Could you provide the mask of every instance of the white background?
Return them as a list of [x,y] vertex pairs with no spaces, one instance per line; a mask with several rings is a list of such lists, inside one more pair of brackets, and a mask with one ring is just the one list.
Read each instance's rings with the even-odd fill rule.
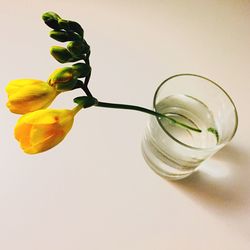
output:
[[[36,1],[0,1],[1,49],[0,132],[0,250],[83,250],[169,250],[207,250],[214,249],[241,250],[250,249],[250,151],[249,147],[250,133],[249,111],[250,79],[250,0],[164,0],[88,1],[84,0],[58,1],[52,0]],[[13,129],[19,116],[10,113],[5,106],[7,99],[4,87],[10,80],[20,78],[33,78],[46,80],[54,69],[62,66],[49,55],[49,47],[58,43],[48,37],[49,28],[42,23],[41,14],[52,9],[64,18],[78,21],[85,28],[85,37],[92,49],[91,62],[93,70],[90,87],[95,96],[103,101],[128,103],[151,107],[154,90],[165,78],[178,73],[196,73],[207,77],[219,83],[233,98],[239,113],[239,128],[232,142],[203,165],[200,171],[183,181],[169,182],[156,175],[144,162],[140,146],[148,116],[138,112],[93,108],[80,112],[71,131],[62,143],[48,152],[36,155],[24,155],[13,135]],[[82,92],[74,91],[59,96],[53,106],[57,108],[73,108],[72,99]]]

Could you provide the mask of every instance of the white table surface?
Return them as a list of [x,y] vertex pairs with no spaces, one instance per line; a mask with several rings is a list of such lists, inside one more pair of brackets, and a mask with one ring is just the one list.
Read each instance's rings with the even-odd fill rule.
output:
[[[0,250],[83,250],[185,250],[241,250],[250,249],[250,124],[249,120],[250,68],[250,0],[165,0],[87,1],[23,0],[1,1],[0,17],[1,33],[0,147],[1,151],[0,178]],[[93,108],[80,112],[71,131],[62,143],[48,152],[32,156],[23,154],[13,136],[13,128],[19,116],[12,114],[5,108],[6,98],[4,87],[11,79],[22,78],[46,79],[54,69],[62,66],[49,56],[49,47],[58,43],[48,37],[48,29],[41,20],[41,14],[51,9],[66,19],[77,20],[85,28],[85,36],[92,49],[91,62],[93,70],[90,87],[95,96],[104,101],[128,103],[151,107],[153,93],[159,83],[171,75],[188,72],[203,75],[219,83],[233,98],[239,113],[239,127],[236,135],[230,144],[203,165],[198,173],[180,182],[169,182],[156,175],[144,162],[140,146],[148,116],[138,112]],[[52,106],[58,108],[70,108],[74,106],[72,99],[82,92],[61,94]]]

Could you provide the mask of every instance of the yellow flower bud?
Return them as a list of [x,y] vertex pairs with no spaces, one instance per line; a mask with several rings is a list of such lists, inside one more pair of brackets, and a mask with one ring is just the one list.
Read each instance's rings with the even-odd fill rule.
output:
[[74,88],[76,84],[77,80],[77,78],[75,70],[71,67],[65,67],[63,68],[59,68],[54,71],[50,76],[48,80],[49,85],[53,86],[59,91],[70,90]]
[[36,111],[23,115],[18,121],[15,128],[15,138],[19,141],[20,145],[24,152],[30,154],[34,154],[42,152],[48,150],[56,145],[61,142],[70,130],[73,124],[75,114],[81,109],[81,106],[77,106],[75,109],[71,110],[44,109]]
[[58,93],[54,87],[52,87],[47,83],[40,80],[28,79],[19,79],[10,81],[6,87],[6,91],[8,95],[8,99],[7,106],[11,112],[19,114],[23,114],[44,108],[50,105]]

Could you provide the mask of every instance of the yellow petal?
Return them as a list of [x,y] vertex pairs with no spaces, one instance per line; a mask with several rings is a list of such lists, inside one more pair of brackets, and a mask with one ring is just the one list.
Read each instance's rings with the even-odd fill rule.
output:
[[20,124],[18,123],[15,129],[15,137],[20,143],[22,147],[23,148],[32,146],[30,144],[30,134],[32,127],[32,125],[23,123]]
[[7,86],[6,90],[8,94],[8,98],[7,106],[11,112],[20,114],[24,114],[33,111],[44,108],[50,105],[55,98],[58,93],[55,88],[52,87],[45,82],[37,80],[27,79],[22,80],[14,80]]
[[64,139],[64,138],[70,130],[73,124],[74,118],[75,113],[71,110],[43,109],[26,114],[21,117],[18,121],[15,130],[15,135],[16,139],[20,142],[20,145],[25,152],[30,154],[34,154],[45,151],[55,146]]
[[17,80],[13,80],[9,82],[5,89],[6,89],[6,91],[9,95],[13,93],[14,93],[21,88],[26,85],[31,85],[35,84],[34,85],[38,84],[43,83],[43,81],[34,79],[15,79]]
[[43,109],[39,110],[26,114],[20,118],[20,121],[23,122],[35,125],[38,124],[52,124],[56,122],[61,124],[65,122],[67,123],[68,121],[69,120],[73,118],[74,114],[71,110],[67,110],[47,109]]
[[55,146],[60,142],[63,140],[66,135],[59,125],[53,124],[51,125],[37,125],[33,126],[30,137],[31,146],[29,147],[24,148],[25,153],[33,153],[31,154],[42,152],[47,150]]

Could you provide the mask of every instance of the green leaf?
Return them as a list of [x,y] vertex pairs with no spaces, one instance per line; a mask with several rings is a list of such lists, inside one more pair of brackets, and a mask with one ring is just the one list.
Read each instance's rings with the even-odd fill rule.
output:
[[98,101],[97,99],[93,97],[84,96],[80,96],[75,98],[74,97],[74,102],[78,104],[83,106],[83,108],[87,108],[95,105],[99,102]]

